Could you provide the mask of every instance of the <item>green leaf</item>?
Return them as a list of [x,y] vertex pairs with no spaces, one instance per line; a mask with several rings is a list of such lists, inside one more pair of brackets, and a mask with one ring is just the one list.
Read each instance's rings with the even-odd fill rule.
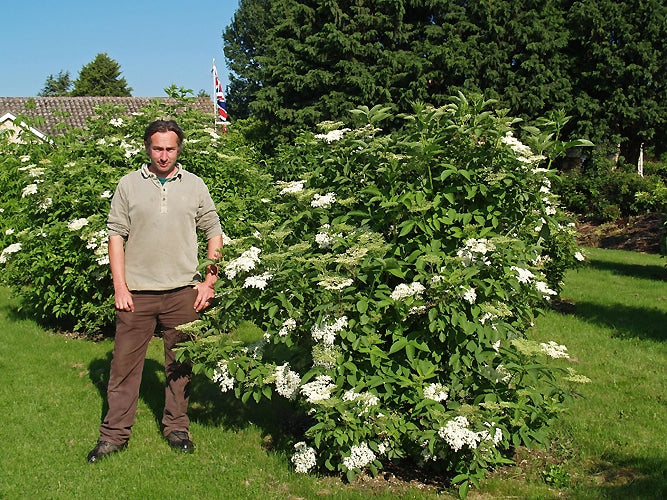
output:
[[399,225],[401,229],[399,236],[402,237],[406,235],[414,228],[415,224],[417,224],[417,221],[411,219],[406,221]]
[[460,485],[458,490],[459,496],[462,499],[466,499],[469,491],[469,483],[470,482],[466,481]]
[[393,343],[389,351],[389,354],[392,354],[404,348],[405,348],[408,343],[408,339],[404,337],[401,337]]

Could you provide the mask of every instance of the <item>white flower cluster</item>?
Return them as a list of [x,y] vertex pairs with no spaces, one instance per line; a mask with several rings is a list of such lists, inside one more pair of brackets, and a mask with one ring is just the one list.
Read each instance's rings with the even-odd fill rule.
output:
[[296,451],[292,457],[291,460],[295,467],[295,471],[299,473],[306,473],[316,465],[316,455],[315,451],[312,447],[308,447],[305,442],[299,442],[294,445]]
[[327,345],[333,345],[335,341],[336,333],[345,328],[348,324],[346,315],[331,322],[330,322],[328,317],[324,318],[321,324],[314,324],[311,329],[312,338],[317,342],[322,342]]
[[425,287],[420,283],[416,281],[410,284],[400,284],[395,287],[390,296],[393,300],[397,301],[405,299],[405,298],[414,296],[416,298],[420,298],[422,293],[425,291]]
[[[501,442],[503,438],[503,434],[502,429],[496,427],[492,436],[489,430],[485,430],[478,433],[482,441],[491,441],[495,445]],[[490,428],[494,425],[487,422],[484,424]]]
[[0,264],[3,264],[7,262],[7,256],[13,253],[16,253],[20,251],[22,247],[21,243],[13,243],[1,251],[0,256]]
[[108,233],[106,229],[103,229],[94,233],[88,238],[86,248],[94,250],[94,253],[97,257],[96,262],[101,266],[105,266],[109,264],[108,249]]
[[233,279],[241,271],[249,271],[255,268],[256,264],[260,262],[259,255],[262,250],[253,246],[246,251],[239,257],[230,262],[225,268],[225,274],[229,279]]
[[488,379],[494,383],[502,382],[506,384],[511,380],[512,376],[511,372],[502,364],[498,364],[495,368],[490,365],[485,363],[481,368],[481,373]]
[[21,197],[23,198],[29,195],[36,194],[37,192],[37,183],[33,183],[25,187],[22,191],[22,195]]
[[371,407],[376,406],[380,403],[379,398],[370,392],[360,393],[356,392],[352,388],[344,393],[342,400],[347,401],[356,402],[361,409],[361,410],[358,416],[361,416],[369,411]]
[[360,445],[351,447],[350,452],[350,456],[343,458],[343,464],[348,470],[361,469],[376,460],[376,456],[372,450],[368,446],[364,441]]
[[211,127],[207,127],[202,130],[207,133],[208,133],[212,140],[214,141],[220,138],[219,134],[212,128]]
[[110,190],[106,190],[102,193],[101,193],[100,197],[103,198],[109,199],[110,198],[114,195],[113,194]]
[[476,291],[473,287],[471,287],[463,293],[462,297],[468,302],[471,304],[474,304],[476,300],[477,296]]
[[549,195],[542,197],[542,200],[545,206],[545,211],[546,215],[552,216],[556,214],[558,212],[553,204],[552,200]]
[[465,241],[464,246],[457,251],[457,256],[462,259],[463,263],[467,266],[480,261],[485,265],[490,265],[491,263],[486,254],[495,250],[495,245],[485,238],[476,239],[472,238]]
[[578,251],[574,254],[574,257],[577,261],[581,262],[585,261],[585,256],[579,251]]
[[227,235],[223,231],[222,235],[223,241],[223,245],[227,246],[233,244],[233,240]]
[[288,318],[283,324],[281,328],[278,332],[278,335],[282,337],[286,336],[289,332],[293,331],[296,327],[296,322],[297,321],[292,318]]
[[550,289],[546,283],[542,281],[537,281],[535,284],[537,290],[547,297],[551,295],[555,295],[558,293],[551,289]]
[[555,341],[551,341],[547,343],[540,343],[540,346],[545,354],[555,359],[562,358],[569,359],[570,357],[567,351],[567,347],[564,345],[558,345]]
[[41,210],[45,210],[49,208],[52,205],[53,201],[51,197],[46,197],[39,205],[39,209]]
[[568,367],[567,369],[568,375],[564,377],[564,381],[565,380],[576,383],[580,383],[584,384],[587,383],[591,383],[591,379],[583,375],[579,374],[572,368]]
[[320,249],[324,249],[329,248],[333,245],[334,239],[330,234],[322,232],[318,232],[315,237],[315,240],[318,245]]
[[315,193],[311,202],[311,206],[315,208],[328,208],[335,202],[336,198],[336,193],[330,192],[328,194],[322,195]]
[[75,231],[79,230],[88,224],[89,222],[87,218],[78,218],[80,219],[75,219],[69,222],[67,226],[70,231]]
[[304,395],[309,403],[316,404],[322,401],[330,399],[331,393],[336,387],[333,383],[333,379],[326,375],[318,375],[313,382],[310,382],[301,386],[300,392]]
[[33,178],[42,176],[44,174],[45,170],[42,168],[37,168],[33,165],[31,166],[34,168],[30,168],[28,171],[28,175]]
[[128,143],[123,140],[120,145],[125,151],[124,157],[129,158],[130,158],[141,152],[144,148],[137,146],[139,145],[133,145]]
[[287,182],[283,181],[277,181],[276,186],[281,189],[279,193],[280,195],[289,194],[293,194],[302,191],[307,180],[300,180],[298,181],[291,181]]
[[257,288],[261,290],[265,289],[269,280],[274,276],[267,272],[266,272],[261,275],[254,276],[250,276],[245,279],[243,286],[243,288]]
[[228,369],[227,361],[220,361],[214,371],[213,379],[212,380],[220,386],[222,392],[226,392],[234,388],[234,378],[232,378]]
[[103,228],[102,230],[96,232],[89,236],[86,247],[88,249],[97,249],[101,243],[103,246],[107,242],[106,240],[108,232]]
[[524,269],[517,266],[512,266],[511,269],[517,272],[517,280],[521,283],[530,283],[535,276],[530,270]]
[[289,399],[294,395],[299,387],[301,380],[300,375],[296,372],[291,370],[288,363],[276,367],[275,374],[275,379],[276,391],[282,396]]
[[532,263],[538,268],[544,268],[547,264],[551,262],[552,258],[548,255],[538,255]]
[[487,311],[480,316],[479,320],[482,325],[486,325],[487,321],[492,323],[491,324],[491,328],[495,330],[496,326],[491,322],[499,316]]
[[333,142],[338,141],[343,137],[345,133],[350,131],[352,129],[346,128],[342,128],[344,129],[332,130],[325,134],[315,134],[315,138],[323,140],[329,144]]
[[109,125],[116,127],[121,127],[123,124],[124,123],[122,118],[113,118],[109,121]]
[[332,234],[327,231],[330,229],[330,224],[324,224],[319,232],[315,235],[315,240],[320,249],[332,248],[334,241],[335,237],[343,238],[343,233]]
[[176,327],[179,331],[193,337],[197,336],[202,330],[206,324],[203,320],[197,319],[186,323],[181,324]]
[[439,429],[438,434],[454,451],[460,450],[463,446],[467,446],[472,449],[476,448],[481,438],[479,434],[473,431],[468,428],[469,423],[466,417],[462,416],[457,416],[452,420],[448,421],[445,426]]
[[426,305],[421,305],[419,306],[413,306],[408,312],[408,316],[415,315],[419,315],[425,313],[427,309]]
[[348,287],[353,284],[353,280],[348,278],[336,277],[328,277],[323,280],[318,282],[318,284],[328,290],[334,291],[338,291]]
[[501,140],[502,143],[509,145],[517,156],[517,159],[523,163],[532,164],[538,163],[546,158],[540,155],[534,155],[530,147],[526,146],[513,136],[512,132],[507,132],[505,136]]
[[437,402],[445,401],[448,397],[448,389],[440,383],[432,383],[424,389],[423,394],[424,398],[433,400]]

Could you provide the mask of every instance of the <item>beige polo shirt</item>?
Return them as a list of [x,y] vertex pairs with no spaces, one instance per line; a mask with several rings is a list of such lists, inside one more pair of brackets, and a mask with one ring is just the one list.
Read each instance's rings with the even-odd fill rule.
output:
[[203,232],[207,240],[222,234],[220,221],[208,189],[202,179],[178,165],[176,174],[162,185],[155,174],[151,173],[145,163],[141,169],[127,174],[120,179],[113,197],[107,223],[109,235],[117,235],[125,238],[125,279],[130,290],[146,290],[163,291],[194,284],[201,279],[197,270],[198,262],[198,249],[197,230]]

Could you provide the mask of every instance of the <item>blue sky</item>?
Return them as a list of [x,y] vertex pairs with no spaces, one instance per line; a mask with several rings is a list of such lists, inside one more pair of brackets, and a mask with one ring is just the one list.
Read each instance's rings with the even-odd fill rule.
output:
[[108,2],[95,0],[15,0],[3,2],[0,27],[0,96],[9,97],[36,96],[50,74],[56,76],[60,70],[69,71],[72,80],[76,79],[82,67],[92,61],[98,53],[106,53],[120,65],[121,75],[132,89],[132,96],[153,97],[166,96],[163,89],[173,84],[191,89],[196,93],[201,89],[212,93],[211,67],[214,57],[221,83],[226,87],[229,82],[224,58],[222,33],[230,23],[238,6],[239,0],[112,0]]

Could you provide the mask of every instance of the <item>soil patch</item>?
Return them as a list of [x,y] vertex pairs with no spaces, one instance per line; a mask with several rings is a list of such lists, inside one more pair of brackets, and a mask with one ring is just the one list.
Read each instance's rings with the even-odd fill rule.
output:
[[576,223],[578,243],[582,246],[600,248],[625,250],[646,253],[660,253],[660,240],[665,231],[665,215],[660,213],[650,213],[645,215],[622,218],[615,221],[601,224],[585,221],[580,221]]

